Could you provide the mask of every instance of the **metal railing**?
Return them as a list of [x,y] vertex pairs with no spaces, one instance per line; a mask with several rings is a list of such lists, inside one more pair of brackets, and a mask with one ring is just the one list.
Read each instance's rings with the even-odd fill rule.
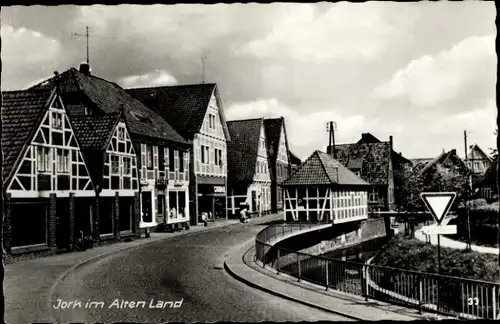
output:
[[499,319],[500,284],[496,283],[427,273],[347,261],[312,255],[276,247],[266,243],[273,239],[294,232],[298,232],[306,228],[312,228],[323,224],[303,224],[297,226],[286,224],[268,226],[256,235],[255,254],[256,261],[260,261],[262,266],[268,266],[280,273],[285,273],[298,279],[307,281],[324,286],[326,290],[331,289],[368,298],[380,300],[415,308],[421,311],[430,311],[467,319]]

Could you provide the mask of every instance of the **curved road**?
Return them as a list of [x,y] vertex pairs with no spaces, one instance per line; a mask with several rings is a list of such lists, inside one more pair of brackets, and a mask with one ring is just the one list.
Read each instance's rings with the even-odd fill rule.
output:
[[[282,299],[247,286],[228,275],[223,268],[225,254],[232,248],[253,238],[263,226],[251,223],[242,224],[174,237],[170,239],[147,244],[131,250],[119,252],[79,268],[64,279],[56,288],[52,297],[52,305],[58,305],[57,298],[66,301],[80,301],[83,308],[53,309],[53,315],[58,322],[116,322],[121,321],[158,322],[174,321],[180,322],[249,321],[287,321],[348,320],[348,319]],[[125,308],[120,309],[116,307],[108,308],[115,299],[131,301],[146,301],[145,307]],[[182,306],[175,308],[149,308],[152,299],[155,306],[158,301],[182,301]],[[104,302],[104,307],[99,306],[90,308],[83,307],[87,301]]]

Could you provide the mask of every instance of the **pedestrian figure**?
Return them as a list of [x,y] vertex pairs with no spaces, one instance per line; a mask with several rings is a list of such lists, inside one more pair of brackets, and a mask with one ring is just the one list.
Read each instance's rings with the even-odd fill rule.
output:
[[243,223],[248,223],[247,216],[247,210],[246,206],[243,206],[240,212],[240,221]]
[[203,212],[202,215],[202,220],[204,224],[205,228],[206,227],[208,226],[207,217],[208,219],[208,214],[205,212]]

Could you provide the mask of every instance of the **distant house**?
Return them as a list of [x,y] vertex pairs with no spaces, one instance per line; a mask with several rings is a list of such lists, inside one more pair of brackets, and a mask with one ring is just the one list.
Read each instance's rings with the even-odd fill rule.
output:
[[424,174],[433,170],[436,168],[440,171],[453,172],[463,174],[467,174],[467,168],[463,160],[456,154],[456,149],[453,149],[449,151],[444,151],[437,157],[431,161],[426,164],[421,170],[419,170],[420,174]]
[[265,118],[264,123],[268,155],[271,179],[271,211],[275,213],[283,209],[283,194],[281,184],[290,174],[292,170],[291,157],[291,153],[289,149],[288,140],[286,130],[285,121],[283,117],[278,118]]
[[484,174],[479,177],[477,181],[474,185],[474,189],[477,190],[477,194],[479,198],[483,198],[489,201],[494,199],[498,199],[498,194],[497,171],[497,161],[498,157],[492,161],[489,167]]
[[382,142],[370,133],[363,133],[361,139],[356,143],[335,145],[334,151],[331,147],[327,147],[327,153],[330,154],[346,167],[371,185],[368,195],[368,202],[370,210],[393,210],[397,207],[397,203],[395,195],[395,188],[405,181],[404,175],[404,171],[412,168],[412,162],[393,150],[393,141],[391,135],[388,142]]
[[227,151],[226,144],[230,139],[223,108],[217,85],[211,84],[184,85],[129,89],[126,91],[161,116],[181,134],[191,144],[191,152],[190,159],[192,167],[190,171],[190,201],[189,208],[191,216],[191,224],[196,225],[203,215],[208,215],[212,220],[219,219],[226,219],[229,215],[226,207],[227,187]]
[[[167,122],[160,116],[129,94],[117,84],[92,75],[89,64],[81,64],[79,70],[72,68],[31,88],[42,89],[58,83],[68,114],[71,118],[79,116],[104,116],[122,112],[136,153],[139,172],[139,186],[137,194],[140,204],[139,230],[137,234],[148,234],[150,229],[166,227],[182,227],[189,228],[189,210],[187,206],[189,199],[189,164],[190,144]],[[101,190],[109,189],[100,195],[109,194],[109,199],[114,198],[113,187],[107,188]]]
[[30,252],[48,253],[72,248],[76,238],[75,225],[81,213],[79,208],[88,212],[93,208],[94,187],[73,129],[66,113],[66,108],[59,93],[55,87],[45,89],[2,92],[2,117],[3,185],[5,192],[3,245],[9,256]]
[[232,217],[238,217],[241,204],[248,203],[250,213],[259,215],[267,213],[271,211],[271,180],[268,155],[266,148],[266,135],[264,129],[264,120],[261,118],[253,119],[229,121],[227,123],[232,142],[228,143],[228,207]]
[[285,222],[306,222],[343,223],[363,220],[368,217],[368,191],[371,186],[331,156],[323,152],[315,151],[282,184],[285,198],[284,217]]
[[297,156],[290,151],[289,150],[290,160],[290,161],[292,172],[295,171],[302,162]]
[[434,160],[434,158],[416,158],[414,159],[410,159],[411,163],[412,162],[414,170],[415,169],[419,169],[423,167],[430,162]]
[[468,154],[466,163],[467,167],[471,170],[474,176],[479,176],[484,174],[492,164],[492,158],[485,153],[477,144],[472,145]]

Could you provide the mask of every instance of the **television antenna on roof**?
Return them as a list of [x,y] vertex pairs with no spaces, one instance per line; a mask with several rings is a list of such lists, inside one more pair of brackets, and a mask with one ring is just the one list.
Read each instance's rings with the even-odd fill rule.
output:
[[86,26],[86,33],[84,34],[73,33],[70,35],[74,36],[78,36],[78,37],[82,36],[86,37],[86,63],[90,65],[89,58],[89,28],[90,27]]

